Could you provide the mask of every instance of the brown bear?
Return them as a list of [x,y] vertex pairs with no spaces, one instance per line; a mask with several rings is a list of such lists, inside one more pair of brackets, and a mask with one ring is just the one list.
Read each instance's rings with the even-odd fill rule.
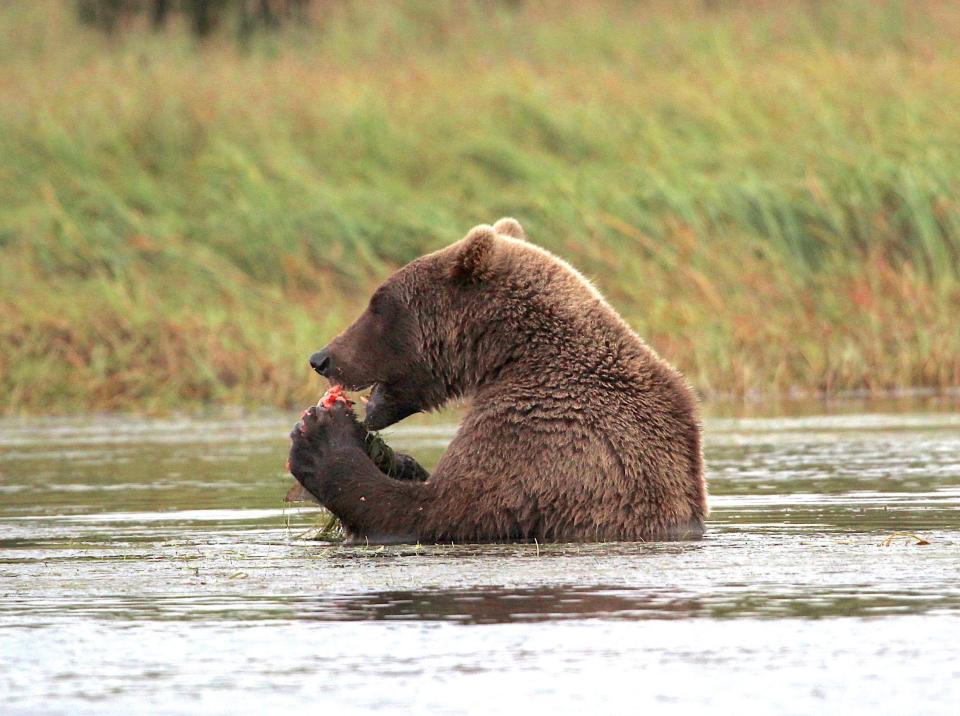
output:
[[[707,505],[697,400],[681,375],[646,345],[582,275],[551,253],[527,241],[519,222],[505,217],[492,226],[478,225],[464,239],[402,267],[375,291],[364,314],[309,362],[317,372],[350,391],[373,387],[362,425],[346,404],[307,409],[291,435],[290,469],[298,481],[339,519],[353,540],[378,542],[497,541],[527,540],[592,541],[682,539],[702,536]],[[432,410],[459,396],[472,397],[470,410],[432,475],[403,454],[390,469],[380,469],[368,453],[369,435],[416,412]]]

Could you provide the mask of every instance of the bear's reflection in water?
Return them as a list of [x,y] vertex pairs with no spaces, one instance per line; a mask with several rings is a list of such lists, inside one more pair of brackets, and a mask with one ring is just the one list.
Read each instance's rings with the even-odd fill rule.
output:
[[308,620],[331,621],[439,621],[466,624],[494,624],[525,623],[596,618],[633,620],[685,618],[702,614],[703,606],[698,600],[662,593],[651,594],[615,587],[570,587],[531,588],[494,587],[458,590],[389,591],[349,595],[326,596],[318,599],[314,605],[299,604],[300,616]]

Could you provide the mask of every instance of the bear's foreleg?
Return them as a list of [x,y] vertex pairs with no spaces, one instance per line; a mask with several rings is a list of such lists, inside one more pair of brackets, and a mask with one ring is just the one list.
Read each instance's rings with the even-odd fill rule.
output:
[[429,472],[416,461],[412,456],[402,453],[396,453],[396,469],[387,474],[395,479],[404,481],[425,482],[429,477]]
[[[432,489],[417,477],[427,472],[408,456],[398,456],[403,471],[391,478],[387,476],[367,454],[365,442],[367,433],[345,406],[336,404],[328,410],[313,407],[307,410],[291,433],[290,470],[297,480],[326,507],[338,517],[352,537],[374,541],[414,541],[419,533],[418,526],[425,507],[432,499]],[[396,479],[400,474],[411,475],[406,479]]]
[[378,433],[368,432],[365,437],[364,444],[364,451],[381,471],[389,477],[400,480],[418,481],[423,482],[429,478],[429,473],[411,456],[401,453],[397,453],[389,447]]

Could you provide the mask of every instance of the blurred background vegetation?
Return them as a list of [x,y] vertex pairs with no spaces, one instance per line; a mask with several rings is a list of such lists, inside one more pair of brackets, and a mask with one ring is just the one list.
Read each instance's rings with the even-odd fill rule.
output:
[[473,225],[510,214],[522,220],[532,240],[565,257],[591,277],[634,327],[706,395],[770,395],[788,392],[957,386],[960,375],[960,3],[929,0],[564,2],[275,0],[39,0],[0,3],[0,411],[163,410],[222,404],[290,406],[317,397],[305,359],[358,313],[373,286],[404,262],[459,238]]

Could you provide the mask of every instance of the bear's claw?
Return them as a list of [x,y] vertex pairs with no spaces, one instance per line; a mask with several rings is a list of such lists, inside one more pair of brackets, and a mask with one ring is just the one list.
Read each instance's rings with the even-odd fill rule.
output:
[[302,482],[307,477],[316,477],[334,450],[355,447],[363,448],[366,432],[348,405],[342,402],[336,402],[328,409],[312,406],[304,410],[290,434],[292,442],[290,453],[290,472]]

